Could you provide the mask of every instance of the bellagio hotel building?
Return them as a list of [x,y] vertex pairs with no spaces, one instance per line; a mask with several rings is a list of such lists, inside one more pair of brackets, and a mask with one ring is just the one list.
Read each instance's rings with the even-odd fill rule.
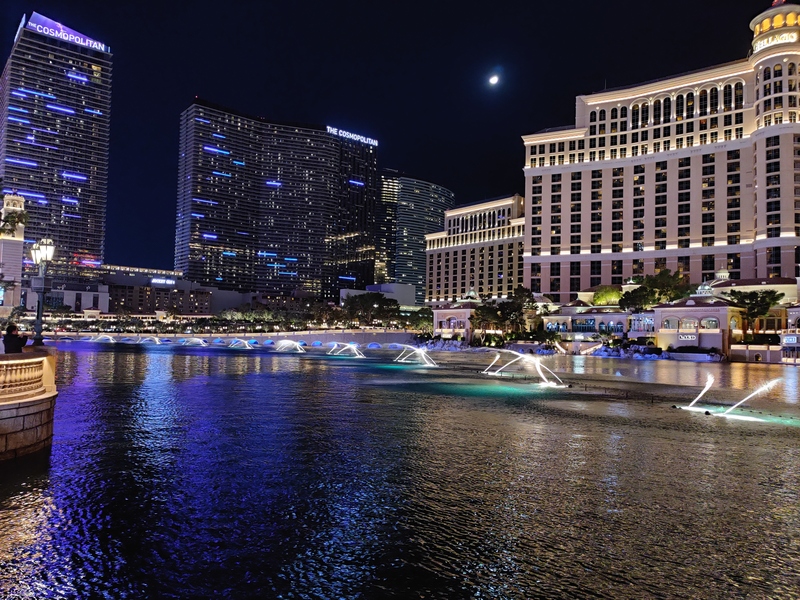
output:
[[576,292],[599,285],[620,284],[636,275],[654,274],[665,268],[685,274],[692,284],[713,278],[715,271],[725,266],[733,279],[800,277],[800,124],[798,120],[800,90],[800,6],[777,2],[749,24],[754,34],[751,51],[746,59],[649,83],[577,97],[575,125],[523,136],[526,152],[525,177],[524,284],[563,303],[576,298]]

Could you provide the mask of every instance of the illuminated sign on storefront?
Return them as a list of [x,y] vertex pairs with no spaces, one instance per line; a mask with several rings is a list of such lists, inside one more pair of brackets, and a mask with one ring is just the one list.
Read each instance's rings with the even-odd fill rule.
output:
[[27,28],[42,34],[93,49],[105,52],[110,52],[110,48],[104,44],[85,36],[35,12],[34,12],[29,20],[27,24]]
[[378,141],[361,135],[348,132],[331,126],[327,126],[327,132],[331,134],[336,135],[340,137],[357,141],[368,144],[374,146],[378,147]]
[[175,285],[176,281],[176,280],[172,279],[160,278],[151,278],[151,285]]
[[772,35],[767,38],[755,42],[753,46],[754,52],[758,52],[773,45],[787,43],[794,43],[798,41],[798,32],[788,32],[776,35]]
[[681,341],[696,341],[697,339],[697,335],[695,334],[678,334],[678,340]]
[[784,336],[783,341],[784,344],[796,344],[797,342],[797,336]]

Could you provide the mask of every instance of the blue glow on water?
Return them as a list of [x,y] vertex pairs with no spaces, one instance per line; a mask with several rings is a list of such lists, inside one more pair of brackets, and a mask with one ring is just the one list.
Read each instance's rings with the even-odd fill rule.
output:
[[22,124],[30,124],[30,121],[21,118],[10,116],[8,116],[8,120],[14,122],[15,122]]
[[48,104],[47,103],[46,108],[67,114],[75,114],[74,110],[67,107],[52,104]]
[[92,109],[88,108],[84,108],[84,110],[85,112],[97,115],[102,115],[103,113],[99,110]]
[[22,92],[49,99],[55,100],[56,96],[46,93],[31,90],[24,88],[18,88],[19,91]]
[[231,154],[230,153],[230,152],[222,149],[205,145],[207,146],[203,146],[203,149],[208,152],[213,153],[227,155]]
[[278,181],[266,181],[266,184],[267,186],[278,187],[282,186],[282,183]]
[[8,107],[9,109],[10,110],[23,113],[28,113],[29,111],[25,109],[18,107],[9,105]]
[[73,79],[84,82],[88,82],[88,78],[86,76],[79,73],[73,72],[71,71],[67,73],[67,77]]
[[349,180],[349,183],[359,186],[363,186],[365,185],[363,182],[355,180]]
[[38,163],[28,160],[13,158],[5,158],[5,162],[16,164],[29,167],[37,167]]
[[223,177],[230,178],[232,175],[229,173],[222,172],[216,171],[212,171],[212,174]]
[[219,203],[218,202],[205,199],[196,198],[192,198],[192,200],[201,203],[212,205],[216,205]]
[[62,172],[62,178],[80,181],[86,181],[88,178],[84,175],[76,173],[68,172],[64,171],[66,172]]

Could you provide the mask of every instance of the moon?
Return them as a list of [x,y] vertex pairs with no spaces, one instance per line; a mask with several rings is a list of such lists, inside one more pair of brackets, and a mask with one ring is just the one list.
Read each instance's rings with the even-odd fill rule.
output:
[[496,85],[499,81],[499,76],[497,75],[492,75],[489,79],[489,83],[492,85]]

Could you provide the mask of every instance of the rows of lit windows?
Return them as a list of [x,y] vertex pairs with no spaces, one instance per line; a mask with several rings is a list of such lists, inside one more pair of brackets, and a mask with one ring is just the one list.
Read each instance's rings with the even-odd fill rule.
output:
[[[762,72],[756,74],[756,126],[760,128],[763,122],[764,127],[774,124],[780,124],[786,120],[792,123],[797,122],[797,110],[790,110],[798,108],[798,93],[797,65],[793,63],[787,63],[785,70],[783,65],[779,63],[769,67],[764,67]],[[790,109],[785,114],[784,109]],[[763,114],[763,120],[759,116]]]

